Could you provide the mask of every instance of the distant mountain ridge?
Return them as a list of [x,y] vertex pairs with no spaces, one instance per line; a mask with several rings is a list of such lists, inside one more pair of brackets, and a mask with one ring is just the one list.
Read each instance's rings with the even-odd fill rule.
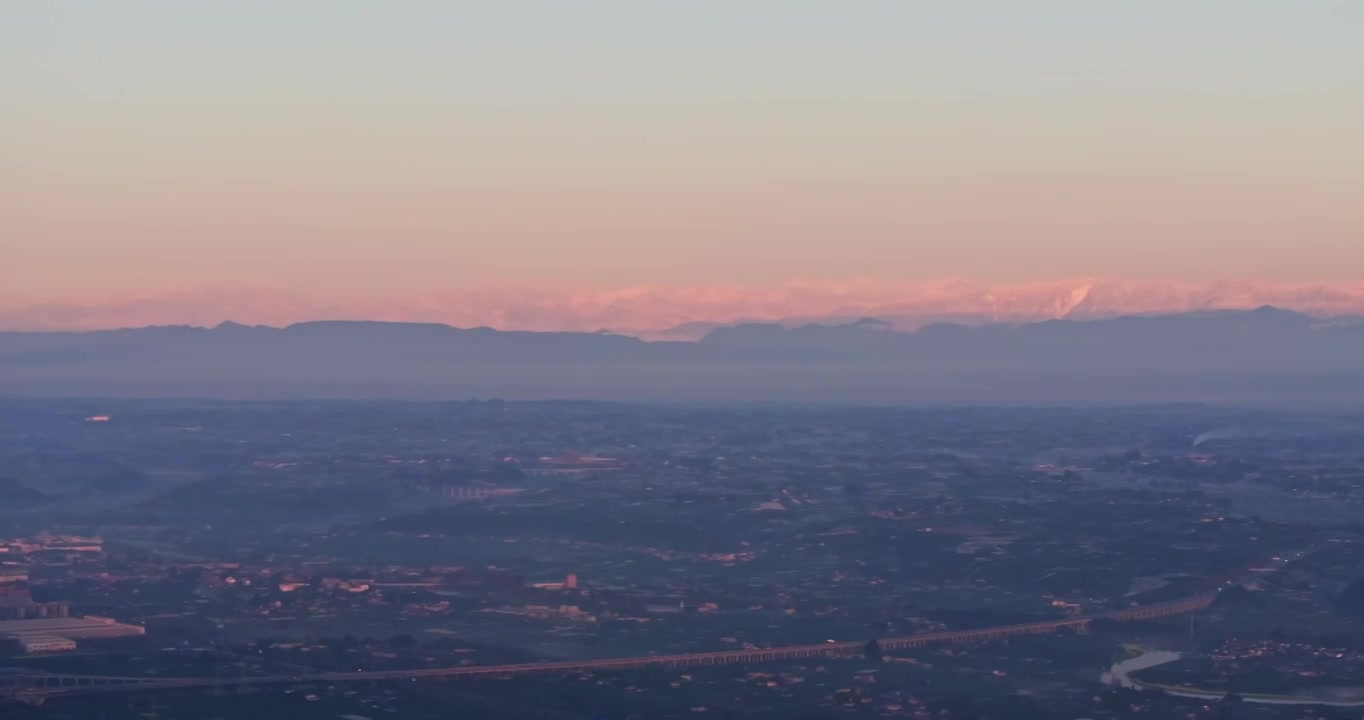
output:
[[789,325],[850,322],[865,317],[881,318],[903,331],[938,322],[969,324],[1026,323],[1054,319],[1096,320],[1128,315],[1168,314],[1209,310],[1246,310],[1268,305],[1316,316],[1364,315],[1364,282],[1331,285],[1225,281],[1192,283],[1083,278],[998,285],[955,279],[911,282],[837,281],[798,283],[773,287],[690,287],[644,286],[594,289],[478,287],[373,301],[317,303],[286,291],[263,289],[211,292],[151,293],[135,298],[108,298],[84,303],[0,304],[0,328],[16,330],[81,330],[185,324],[212,327],[225,320],[280,326],[306,321],[362,317],[377,320],[434,322],[463,327],[490,326],[500,329],[588,332],[603,328],[648,339],[696,339],[715,326],[749,322],[778,322]]
[[843,325],[813,324],[792,328],[771,324],[751,324],[718,328],[700,340],[704,344],[772,353],[774,358],[801,352],[902,358],[923,361],[935,358],[982,367],[1011,367],[1026,366],[1111,368],[1130,366],[1151,369],[1207,366],[1222,369],[1272,368],[1312,372],[1364,367],[1364,341],[1364,323],[1354,318],[1319,318],[1266,306],[1252,311],[1216,311],[1157,316],[1125,316],[1104,320],[1051,320],[1034,323],[971,326],[951,323],[934,323],[910,333],[891,332],[888,322],[870,319]]
[[1188,400],[1210,392],[1231,400],[1275,396],[1286,402],[1309,395],[1345,401],[1364,394],[1364,322],[1355,317],[1320,318],[1266,306],[1254,310],[980,325],[935,322],[908,333],[877,317],[836,324],[753,323],[710,328],[698,342],[652,341],[612,333],[500,331],[487,328],[462,329],[440,324],[334,321],[300,323],[281,328],[224,323],[215,327],[167,326],[92,332],[0,332],[0,393],[245,396],[605,398],[609,399],[910,399],[927,393],[940,399],[984,400],[1033,388],[1037,400],[1141,400],[1143,386],[1183,387]]

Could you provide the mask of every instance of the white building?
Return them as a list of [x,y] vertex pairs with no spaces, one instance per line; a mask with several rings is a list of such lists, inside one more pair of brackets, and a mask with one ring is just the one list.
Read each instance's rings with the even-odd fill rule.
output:
[[71,651],[75,650],[77,646],[74,640],[54,635],[37,633],[17,636],[17,640],[25,652],[31,654]]
[[0,637],[18,642],[28,652],[53,652],[75,650],[77,640],[131,637],[145,634],[145,628],[139,625],[121,624],[109,618],[91,616],[0,621]]

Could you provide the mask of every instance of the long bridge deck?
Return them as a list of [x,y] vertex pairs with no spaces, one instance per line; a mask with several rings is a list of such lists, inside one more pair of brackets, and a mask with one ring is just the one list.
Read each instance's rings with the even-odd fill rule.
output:
[[[865,640],[744,650],[658,655],[582,661],[562,661],[399,670],[316,673],[268,676],[169,678],[42,674],[0,675],[0,695],[39,703],[47,697],[146,690],[208,688],[323,682],[464,677],[503,677],[529,674],[582,672],[660,667],[683,667],[757,663],[818,657],[855,657],[865,650]],[[1214,591],[1166,602],[1120,609],[1104,613],[1028,623],[876,639],[883,650],[900,650],[937,644],[988,642],[1021,635],[1052,633],[1065,628],[1083,629],[1096,620],[1129,621],[1160,618],[1196,611],[1210,606],[1219,594]],[[1243,586],[1278,571],[1320,549],[1316,548],[1277,560],[1269,569],[1261,568],[1237,580],[1228,580],[1224,587]]]
[[[852,641],[745,650],[644,656],[584,661],[559,661],[513,664],[374,671],[337,672],[224,678],[164,678],[47,674],[0,676],[0,693],[21,699],[97,693],[161,689],[181,689],[294,683],[462,677],[499,677],[545,673],[563,673],[634,669],[649,667],[682,667],[756,663],[818,657],[854,657],[864,652],[864,641]],[[1102,614],[1030,623],[965,630],[928,633],[876,640],[883,649],[894,650],[922,647],[933,644],[986,642],[1018,635],[1051,633],[1064,628],[1083,628],[1095,619],[1130,620],[1164,617],[1208,607],[1216,597],[1213,593],[1171,602],[1125,609]]]

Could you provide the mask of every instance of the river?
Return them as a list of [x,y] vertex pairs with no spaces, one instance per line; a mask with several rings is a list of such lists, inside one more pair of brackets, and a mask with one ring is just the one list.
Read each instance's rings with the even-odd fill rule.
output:
[[[1129,677],[1132,673],[1176,661],[1182,657],[1181,653],[1170,651],[1146,650],[1139,655],[1116,663],[1101,675],[1100,681],[1107,685],[1115,683],[1125,688],[1159,690],[1174,696],[1202,699],[1219,700],[1227,693],[1201,690],[1194,688],[1174,687],[1142,683]],[[1364,688],[1340,688],[1335,698],[1319,696],[1276,696],[1239,694],[1244,701],[1269,704],[1294,705],[1324,705],[1342,707],[1364,707]]]

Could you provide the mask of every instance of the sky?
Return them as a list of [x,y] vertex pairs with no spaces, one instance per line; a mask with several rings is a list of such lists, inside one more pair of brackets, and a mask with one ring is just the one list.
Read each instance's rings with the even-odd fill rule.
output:
[[565,298],[639,287],[758,293],[802,283],[877,282],[910,288],[962,277],[986,286],[1082,277],[1195,283],[1221,280],[1360,287],[1364,273],[1364,5],[1356,0],[1148,0],[1130,3],[1054,0],[1028,2],[768,0],[673,2],[242,0],[0,1],[0,309],[249,295],[268,305],[273,292],[362,314],[369,308],[490,288],[552,289]]

